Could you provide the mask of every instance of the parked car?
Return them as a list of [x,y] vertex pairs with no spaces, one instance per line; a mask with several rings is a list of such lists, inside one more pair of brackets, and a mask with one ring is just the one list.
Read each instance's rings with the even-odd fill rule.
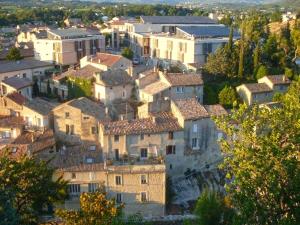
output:
[[132,63],[133,61],[133,65],[137,65],[141,63],[140,62],[138,58],[133,58]]

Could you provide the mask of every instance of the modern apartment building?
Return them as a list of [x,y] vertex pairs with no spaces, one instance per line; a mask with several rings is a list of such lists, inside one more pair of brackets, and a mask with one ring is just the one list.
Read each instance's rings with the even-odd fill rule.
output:
[[35,58],[39,60],[44,61],[53,62],[59,65],[65,66],[66,65],[71,65],[79,63],[80,59],[86,56],[95,54],[96,52],[100,52],[105,50],[105,38],[97,31],[87,30],[85,29],[71,28],[69,29],[63,29],[51,30],[47,31],[47,38],[40,39],[34,40],[34,48]]

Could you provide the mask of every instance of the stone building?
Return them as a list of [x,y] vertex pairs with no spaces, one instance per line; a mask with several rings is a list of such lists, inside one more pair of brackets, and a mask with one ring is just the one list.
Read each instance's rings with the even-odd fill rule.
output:
[[62,141],[68,143],[77,144],[86,143],[84,144],[96,145],[99,143],[98,138],[98,122],[107,119],[106,116],[105,108],[102,103],[97,103],[92,101],[85,97],[80,97],[82,98],[74,99],[62,104],[53,109],[54,123],[54,131],[57,138]]
[[14,77],[10,77],[5,79],[1,82],[0,94],[3,95],[11,94],[12,93],[17,92],[24,96],[25,98],[30,99],[32,98],[32,81],[27,78]]
[[96,99],[104,103],[105,104],[109,104],[116,100],[120,99],[125,100],[130,98],[131,96],[132,91],[134,82],[133,81],[132,77],[125,71],[120,69],[115,69],[117,70],[110,70],[97,73],[96,74],[96,80],[94,84],[94,88],[95,98]]
[[164,72],[158,71],[154,71],[150,72],[147,72],[145,76],[143,76],[135,82],[139,88],[139,97],[140,101],[145,102],[155,102],[168,99],[183,99],[195,97],[201,104],[203,101],[203,80],[199,74],[171,73]]

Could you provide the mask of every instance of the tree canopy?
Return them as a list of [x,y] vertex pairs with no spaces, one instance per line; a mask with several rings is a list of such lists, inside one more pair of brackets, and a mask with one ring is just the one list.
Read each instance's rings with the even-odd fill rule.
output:
[[15,47],[12,48],[11,47],[6,57],[6,59],[11,61],[15,61],[23,59],[23,57],[22,57],[19,49]]
[[299,160],[300,140],[300,81],[293,82],[286,94],[280,98],[280,106],[272,109],[255,105],[249,109],[244,104],[238,109],[234,110],[232,114],[216,120],[218,127],[226,133],[228,139],[222,141],[222,151],[225,158],[222,167],[227,173],[227,177],[230,182],[226,185],[228,196],[237,212],[236,224],[246,224],[250,225],[263,224],[278,224],[295,225],[300,223],[300,164]]

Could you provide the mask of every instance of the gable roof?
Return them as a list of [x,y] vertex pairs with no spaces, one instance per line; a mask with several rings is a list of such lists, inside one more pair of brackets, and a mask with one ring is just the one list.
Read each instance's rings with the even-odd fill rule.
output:
[[104,135],[116,135],[145,134],[158,133],[172,131],[177,131],[182,130],[177,120],[171,113],[165,112],[156,113],[151,115],[151,117],[142,119],[128,120],[123,120],[106,123],[102,125],[104,128]]
[[204,105],[204,107],[209,114],[209,115],[214,116],[219,116],[226,115],[228,114],[226,110],[223,106],[219,104],[214,104],[216,105]]
[[171,86],[165,82],[163,82],[159,80],[157,81],[156,81],[146,86],[142,89],[139,90],[142,91],[148,94],[153,95],[154,95],[163,91],[167,89]]
[[14,89],[19,90],[21,89],[32,85],[32,81],[30,81],[30,80],[26,78],[14,77],[9,77],[11,78],[7,78],[4,80],[2,82],[7,85],[14,88]]
[[53,111],[54,111],[63,107],[66,105],[79,109],[82,113],[93,117],[99,120],[104,120],[105,118],[105,108],[103,104],[98,102],[95,102],[85,97],[79,97],[81,98],[74,99],[60,105],[54,108]]
[[66,77],[76,77],[85,79],[89,79],[93,78],[95,72],[101,72],[101,70],[91,65],[87,65],[81,68],[76,70],[74,69],[70,69],[67,71],[53,78],[54,80],[58,80],[62,79]]
[[25,103],[26,99],[23,95],[17,92],[12,92],[14,93],[11,93],[7,95],[6,94],[6,98],[8,98],[19,105],[23,105]]
[[203,85],[203,81],[200,75],[198,74],[191,74],[173,73],[166,73],[168,74],[164,74],[164,75],[168,81],[172,86],[188,86]]
[[48,115],[51,111],[56,105],[52,103],[41,98],[38,97],[31,100],[27,100],[24,104],[24,106],[42,115]]
[[111,54],[107,53],[95,53],[97,54],[92,57],[92,62],[108,66],[109,67],[111,67],[116,63],[122,59],[124,59],[128,61],[131,61],[126,58],[120,55]]
[[36,68],[47,67],[53,66],[53,64],[46,62],[41,61],[32,59],[22,59],[24,60],[14,61],[1,61],[0,64],[0,73],[4,73],[8,72],[17,71],[28,69],[32,69]]
[[183,99],[175,100],[174,102],[180,112],[182,116],[185,120],[194,120],[202,118],[209,117],[209,114],[204,106],[199,103],[195,98],[191,98],[187,99]]
[[284,75],[268,75],[270,76],[266,76],[274,85],[285,84],[290,84],[291,82],[289,78],[288,78]]
[[243,85],[252,93],[259,93],[268,92],[272,92],[272,90],[267,84],[263,83],[248,83]]
[[133,80],[131,76],[125,71],[121,69],[116,69],[118,70],[113,70],[103,71],[97,74],[96,84],[97,83],[106,86],[112,86],[121,85],[125,85],[130,83],[134,81]]
[[198,16],[141,16],[141,19],[143,23],[156,24],[216,24],[216,21],[213,20],[208,17]]

